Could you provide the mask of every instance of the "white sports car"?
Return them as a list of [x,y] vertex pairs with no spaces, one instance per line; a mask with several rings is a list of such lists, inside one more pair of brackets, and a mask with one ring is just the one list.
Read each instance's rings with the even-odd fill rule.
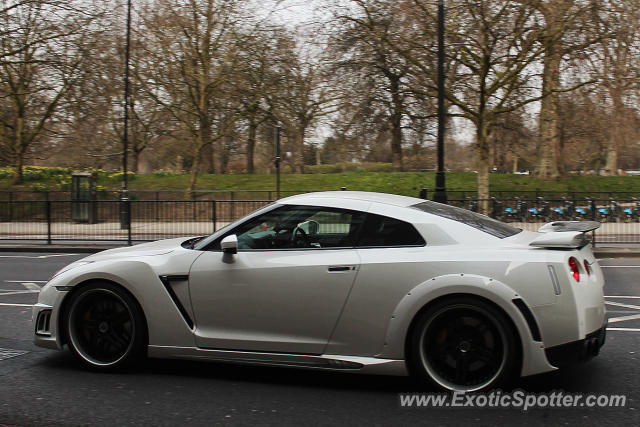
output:
[[387,194],[341,191],[304,194],[286,198],[263,208],[205,238],[179,238],[104,251],[77,261],[59,271],[43,288],[33,311],[36,345],[59,350],[66,344],[82,363],[97,369],[112,369],[147,355],[153,357],[191,359],[401,375],[410,373],[441,389],[471,392],[496,387],[513,376],[543,373],[596,355],[604,342],[606,320],[603,293],[603,275],[584,234],[599,225],[591,222],[555,222],[543,226],[539,232],[527,232],[470,211],[419,199]]

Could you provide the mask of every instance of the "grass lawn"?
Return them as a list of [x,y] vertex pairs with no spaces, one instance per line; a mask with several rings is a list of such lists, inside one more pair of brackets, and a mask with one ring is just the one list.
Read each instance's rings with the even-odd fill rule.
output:
[[[282,174],[281,179],[281,188],[282,192],[293,191],[336,190],[344,186],[351,190],[374,191],[416,196],[422,187],[426,187],[431,194],[435,186],[435,172],[374,172],[358,171],[353,172],[318,174]],[[588,193],[596,197],[608,197],[608,193],[630,193],[623,197],[640,197],[640,177],[602,177],[590,175],[574,175],[554,181],[541,181],[530,176],[506,174],[490,174],[491,192],[505,197],[519,195],[527,197],[535,197],[534,191],[538,190],[543,197],[546,192],[558,192],[569,194],[573,192]],[[276,191],[276,175],[253,175],[241,174],[215,175],[201,174],[198,179],[197,190],[265,190]],[[10,176],[0,176],[0,190],[24,190],[28,191],[69,190],[70,172],[65,172],[56,174],[35,172],[26,176],[25,183],[20,186],[12,186]],[[189,175],[156,174],[130,176],[129,187],[132,191],[139,190],[187,190]],[[447,190],[463,190],[469,192],[466,196],[471,196],[476,187],[476,173],[451,172],[446,174]],[[117,190],[121,188],[121,173],[98,172],[98,185],[105,191]],[[448,197],[452,198],[463,196],[452,191]]]

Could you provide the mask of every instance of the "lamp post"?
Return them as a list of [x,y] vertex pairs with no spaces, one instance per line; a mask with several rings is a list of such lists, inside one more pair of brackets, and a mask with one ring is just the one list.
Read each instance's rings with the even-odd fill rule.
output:
[[277,199],[280,199],[280,173],[281,151],[280,141],[281,129],[281,124],[277,123],[276,127],[275,144],[275,158],[274,163],[275,161],[276,175],[276,187]]
[[123,151],[122,162],[123,178],[121,200],[121,208],[120,223],[121,229],[129,229],[128,241],[131,243],[130,210],[130,204],[128,194],[127,170],[128,136],[128,118],[129,96],[130,41],[131,19],[131,0],[127,0],[126,44],[125,47],[125,64],[124,85],[123,120]]
[[438,0],[438,62],[437,66],[438,78],[437,84],[438,88],[438,123],[437,146],[437,164],[436,183],[433,200],[440,203],[447,203],[447,198],[445,181],[444,160],[445,115],[444,94],[445,87],[444,82],[444,63],[445,59],[444,46],[444,34],[445,28],[444,23],[445,15],[444,0]]

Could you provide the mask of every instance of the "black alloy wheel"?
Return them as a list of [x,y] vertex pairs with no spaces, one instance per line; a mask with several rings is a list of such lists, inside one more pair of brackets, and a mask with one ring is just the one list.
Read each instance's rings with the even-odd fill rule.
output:
[[134,361],[143,354],[146,343],[146,331],[144,319],[137,303],[126,291],[111,283],[96,283],[83,288],[73,295],[65,317],[65,324],[67,341],[72,353],[80,359],[86,366],[100,370],[108,370],[121,367]]
[[417,321],[411,337],[409,358],[412,370],[437,388],[452,391],[470,392],[490,389],[501,385],[510,379],[515,370],[518,358],[517,335],[511,323],[501,311],[487,302],[471,297],[456,297],[439,302],[424,312]]

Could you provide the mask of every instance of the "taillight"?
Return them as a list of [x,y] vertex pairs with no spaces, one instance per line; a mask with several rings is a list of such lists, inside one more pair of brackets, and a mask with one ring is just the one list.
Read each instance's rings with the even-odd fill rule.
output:
[[569,257],[568,264],[572,273],[574,279],[578,282],[579,282],[580,278],[580,276],[578,264],[577,260],[573,257]]
[[591,273],[591,269],[590,265],[585,258],[583,265],[584,263],[585,270],[589,276]]

